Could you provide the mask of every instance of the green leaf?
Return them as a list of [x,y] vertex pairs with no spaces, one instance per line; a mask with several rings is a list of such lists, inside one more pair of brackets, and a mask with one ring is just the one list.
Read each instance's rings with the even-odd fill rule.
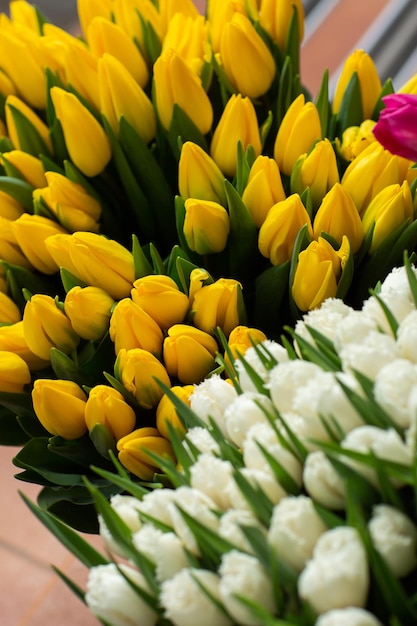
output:
[[0,190],[13,198],[23,206],[28,213],[33,213],[33,187],[26,181],[16,177],[6,176],[0,176]]
[[265,526],[269,527],[271,517],[273,508],[273,504],[262,490],[257,486],[253,486],[240,471],[235,470],[233,474],[234,479],[240,491],[255,515]]
[[139,484],[127,476],[122,476],[106,470],[101,467],[93,466],[90,468],[97,474],[101,477],[105,479],[109,482],[116,485],[123,491],[125,491],[140,500],[143,496],[150,491]]
[[329,100],[329,88],[328,84],[329,80],[329,72],[327,68],[323,75],[320,87],[317,95],[316,102],[316,106],[319,116],[321,126],[322,134],[322,139],[323,139],[329,136],[329,121],[331,114],[331,108]]
[[[0,398],[0,422],[0,445],[13,446],[22,446],[30,439],[30,435],[25,430],[21,424],[14,410],[11,410],[4,405]],[[36,422],[40,423],[35,417]]]
[[363,110],[360,84],[357,72],[354,72],[345,90],[337,117],[337,132],[340,137],[345,129],[351,126],[359,126],[363,120]]
[[35,157],[39,157],[40,154],[50,155],[49,149],[36,128],[20,110],[11,104],[8,104],[8,108],[11,114],[19,140],[19,147],[22,151],[26,152]]
[[134,261],[135,275],[136,279],[149,275],[153,274],[153,270],[152,266],[148,260],[142,248],[136,235],[134,233],[132,236],[132,252]]
[[254,324],[258,327],[262,328],[269,338],[273,338],[276,333],[281,328],[282,312],[283,303],[288,290],[290,264],[288,261],[282,264],[268,268],[258,275],[255,282]]
[[192,120],[176,102],[173,107],[173,112],[169,130],[168,137],[172,151],[176,158],[179,158],[182,144],[187,141],[191,141],[201,147],[204,151],[208,152],[207,142],[204,136]]
[[55,572],[62,580],[75,595],[79,599],[83,602],[85,602],[85,594],[83,590],[73,581],[64,573],[58,568],[54,566],[51,567]]
[[228,205],[230,222],[230,230],[227,247],[229,258],[229,273],[238,280],[246,282],[253,276],[256,270],[257,260],[259,258],[257,229],[249,212],[236,190],[230,182],[225,179],[225,187]]

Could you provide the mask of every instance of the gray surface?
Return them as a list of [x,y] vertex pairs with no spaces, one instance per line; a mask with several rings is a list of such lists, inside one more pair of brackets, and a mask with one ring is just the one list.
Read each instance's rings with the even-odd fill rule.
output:
[[[77,0],[37,0],[31,4],[34,4],[40,10],[47,19],[55,24],[55,25],[63,27],[74,24],[77,20]],[[0,12],[4,12],[8,13],[9,2],[4,0],[0,0]]]

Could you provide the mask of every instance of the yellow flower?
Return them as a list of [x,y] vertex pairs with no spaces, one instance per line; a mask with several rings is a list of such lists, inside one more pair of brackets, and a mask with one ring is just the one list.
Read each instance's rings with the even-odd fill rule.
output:
[[85,38],[87,37],[88,28],[90,23],[95,17],[100,16],[111,19],[114,1],[112,0],[77,0],[77,10],[78,18],[81,28],[81,30]]
[[12,231],[17,242],[25,256],[34,268],[45,274],[54,274],[59,270],[59,266],[55,263],[46,246],[46,239],[51,236],[62,233],[66,233],[65,229],[53,220],[42,216],[23,213],[19,218],[10,224]]
[[61,123],[66,145],[72,162],[87,176],[93,177],[99,174],[105,169],[111,158],[111,150],[109,141],[102,127],[94,117],[76,96],[58,87],[52,87],[50,91],[57,118]]
[[269,258],[273,265],[279,265],[291,259],[296,238],[300,230],[304,225],[308,225],[308,232],[311,238],[313,235],[310,218],[298,194],[292,194],[286,199],[275,204],[268,213],[265,220],[260,229],[258,239],[258,246],[261,253],[264,257]]
[[129,350],[133,348],[141,348],[155,354],[160,354],[162,349],[163,335],[160,328],[150,315],[129,298],[124,298],[117,304],[112,313],[110,320],[110,337],[115,345],[116,356],[122,348]]
[[84,416],[86,401],[86,395],[82,389],[74,382],[67,380],[43,379],[37,379],[34,383],[32,394],[33,407],[37,417],[46,430],[53,435],[63,437],[64,439],[71,440],[77,439],[84,435],[87,430]]
[[261,0],[259,14],[259,23],[283,51],[287,49],[287,40],[289,28],[293,13],[295,7],[297,11],[297,20],[299,36],[299,40],[302,41],[304,33],[304,10],[302,0]]
[[314,237],[317,239],[324,232],[330,235],[341,245],[344,234],[349,241],[353,253],[358,252],[363,240],[363,233],[361,219],[358,211],[351,197],[340,183],[336,183],[324,197],[314,219],[313,226]]
[[34,294],[30,300],[26,303],[23,315],[23,329],[27,344],[32,352],[44,360],[50,359],[50,350],[55,347],[66,354],[68,354],[74,350],[78,344],[80,339],[72,327],[70,321],[65,314],[57,305],[54,299],[48,295],[40,294]]
[[13,23],[14,24],[30,30],[37,35],[41,34],[39,21],[35,6],[32,6],[29,2],[23,1],[13,1],[9,3],[10,18]]
[[205,285],[213,283],[213,280],[210,275],[205,269],[201,268],[197,268],[192,270],[190,275],[189,290],[189,303],[192,304],[195,296],[198,291]]
[[231,20],[225,24],[222,33],[220,47],[220,53],[221,63],[228,79],[241,95],[255,99],[266,93],[271,85],[276,73],[276,65],[271,52],[249,19],[244,15],[237,12],[233,16]]
[[16,304],[7,294],[0,291],[0,324],[13,324],[21,320],[21,316],[19,308]]
[[72,87],[83,98],[97,110],[99,110],[98,68],[98,64],[97,59],[82,42],[72,36],[64,42],[67,49],[63,59],[63,70],[66,84]]
[[256,159],[251,168],[247,183],[242,195],[242,199],[249,211],[257,228],[261,227],[269,211],[274,204],[285,199],[285,194],[279,169],[277,162],[273,159],[263,155],[259,155]]
[[165,386],[170,387],[171,383],[166,369],[162,363],[154,356],[149,351],[138,348],[127,350],[122,348],[119,352],[116,359],[114,371],[117,378],[124,386],[135,398],[139,405],[146,409],[150,409],[158,404],[164,392],[158,382],[161,381]]
[[207,4],[207,16],[209,25],[210,39],[214,52],[219,52],[221,39],[224,27],[229,22],[237,12],[246,16],[252,20],[258,19],[258,13],[257,0],[210,0]]
[[309,151],[315,142],[321,138],[321,127],[319,115],[316,106],[311,102],[305,102],[305,98],[304,94],[300,94],[291,104],[286,112],[278,130],[274,146],[274,157],[278,164],[281,172],[290,175],[294,165],[299,156]]
[[114,21],[121,26],[126,33],[137,43],[144,57],[147,52],[145,42],[149,32],[156,36],[160,42],[163,38],[163,28],[161,16],[153,0],[112,0],[111,12],[114,16]]
[[[261,330],[241,325],[233,329],[228,338],[228,348],[233,358],[237,359],[243,356],[248,349],[253,346],[267,340],[267,337]],[[233,366],[230,362],[228,353],[225,353],[224,358],[227,366]]]
[[258,157],[261,152],[261,141],[259,128],[255,109],[250,99],[239,94],[233,94],[230,98],[225,107],[213,135],[210,150],[210,154],[219,167],[222,172],[227,176],[233,177],[236,173],[237,161],[237,152],[238,142],[241,143],[244,151],[250,144]]
[[134,430],[136,422],[136,416],[134,411],[131,406],[127,404],[120,392],[113,388],[106,385],[96,385],[90,390],[85,407],[85,420],[88,430],[91,431],[95,425],[100,424],[104,425],[116,441],[129,434]]
[[5,351],[0,351],[0,392],[13,393],[23,393],[25,385],[29,384],[31,381],[31,375],[27,364],[21,357],[13,352]]
[[12,150],[2,154],[1,160],[7,169],[7,164],[10,164],[17,169],[25,180],[35,188],[46,186],[46,180],[44,171],[44,167],[41,160],[22,150]]
[[324,196],[331,187],[339,182],[339,175],[336,157],[334,150],[330,141],[326,138],[317,142],[309,153],[300,156],[297,160],[293,169],[291,180],[291,190],[300,194],[308,187],[310,190],[313,207],[318,207]]
[[21,215],[25,212],[24,208],[21,204],[8,194],[0,190],[0,217],[7,220],[12,221],[17,219]]
[[227,204],[224,182],[224,176],[215,161],[197,144],[187,140],[183,145],[181,151],[178,168],[179,190],[181,196],[186,199],[191,197],[216,202],[224,206],[228,205]]
[[31,351],[27,343],[23,327],[23,321],[19,321],[9,325],[0,326],[0,351],[7,351],[15,353],[23,359],[27,364],[30,370],[36,371],[44,369],[49,365],[49,355],[47,360],[42,359]]
[[218,350],[217,343],[213,337],[206,332],[185,324],[177,324],[168,329],[168,335],[165,339],[163,345],[163,359],[168,373],[170,377],[177,378],[181,383],[186,384],[199,383],[215,368],[215,356]]
[[208,333],[210,333],[220,327],[227,338],[231,331],[237,326],[244,323],[246,317],[242,295],[242,285],[237,281],[233,279],[222,278],[209,285],[204,286],[196,292],[192,302],[193,322],[196,327]]
[[166,32],[172,20],[178,12],[188,17],[196,18],[199,14],[198,10],[193,0],[159,0],[158,4],[164,33]]
[[[169,424],[176,430],[180,436],[184,435],[186,433],[186,429],[181,422],[174,404],[168,395],[164,394],[159,403],[156,410],[156,426],[161,435],[167,439],[170,439],[168,425]],[[194,385],[176,385],[171,388],[171,392],[184,403],[190,407],[190,402],[189,398],[194,390]]]
[[345,61],[335,89],[333,100],[333,109],[334,113],[338,113],[349,82],[355,73],[358,78],[360,87],[363,116],[363,120],[371,118],[382,89],[382,85],[374,62],[368,53],[363,50],[358,49],[351,53]]
[[347,237],[343,237],[341,246],[338,251],[334,250],[328,241],[319,236],[318,241],[312,241],[306,249],[300,252],[292,286],[292,296],[297,307],[302,311],[307,311],[318,307],[328,298],[336,296],[338,283],[346,259],[349,255],[349,243]]
[[183,226],[183,230],[186,241],[189,248],[201,255],[219,253],[225,249],[230,229],[230,222],[228,213],[225,208],[216,202],[199,200],[199,199],[188,198],[185,202],[185,218]]
[[27,123],[31,125],[40,138],[51,155],[53,153],[53,149],[48,127],[34,111],[18,97],[13,95],[9,95],[6,100],[5,107],[6,124],[10,140],[15,148],[20,150],[27,151],[25,148],[25,132],[20,125],[15,122],[14,111],[26,118]]
[[28,269],[32,269],[32,265],[26,257],[18,243],[13,228],[13,222],[0,216],[0,259],[14,265],[24,267]]
[[361,123],[360,126],[353,126],[349,127],[343,132],[341,142],[337,138],[336,141],[338,151],[346,161],[351,161],[361,153],[366,148],[372,143],[377,140],[373,134],[373,128],[377,122],[368,119]]
[[166,329],[174,324],[182,322],[186,316],[189,304],[188,296],[184,293],[180,291],[174,280],[168,276],[162,275],[151,275],[144,276],[134,281],[131,293],[132,300],[148,314],[162,329]]
[[74,330],[79,336],[87,340],[96,341],[102,338],[109,329],[110,322],[111,310],[115,303],[113,299],[107,292],[100,288],[92,286],[83,287],[75,286],[65,295],[64,306],[65,313],[69,319]]
[[168,23],[168,29],[163,41],[162,52],[170,48],[175,50],[191,68],[196,74],[200,75],[204,62],[210,59],[208,32],[208,24],[203,15],[197,15],[196,17],[188,16],[182,12],[177,12]]
[[132,473],[144,481],[152,481],[156,472],[161,469],[156,460],[147,454],[147,450],[161,457],[170,459],[174,464],[175,458],[171,445],[168,440],[161,436],[156,428],[146,427],[137,429],[128,435],[119,440],[117,444],[118,454],[118,458],[122,465]]

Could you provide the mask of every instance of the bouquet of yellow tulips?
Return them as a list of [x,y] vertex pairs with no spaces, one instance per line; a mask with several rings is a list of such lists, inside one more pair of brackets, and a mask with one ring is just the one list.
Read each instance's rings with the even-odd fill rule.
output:
[[170,393],[188,403],[193,387],[212,375],[227,376],[227,362],[264,339],[280,340],[285,325],[294,325],[303,313],[317,308],[329,297],[343,298],[349,306],[360,306],[370,290],[417,247],[417,223],[414,219],[417,170],[409,156],[398,156],[385,149],[372,132],[386,97],[394,91],[390,81],[382,86],[371,57],[359,49],[347,59],[331,103],[326,72],[315,100],[303,87],[298,55],[303,34],[303,6],[301,0],[209,0],[205,17],[199,14],[191,0],[78,0],[80,38],[52,25],[26,0],[12,0],[9,17],[0,15],[1,170],[0,175],[0,443],[23,446],[13,462],[22,470],[18,478],[43,485],[38,503],[80,530],[97,530],[97,520],[86,478],[108,499],[123,488],[91,471],[91,465],[111,471],[115,459],[146,488],[168,481],[161,458],[175,462],[177,452],[171,438],[172,428],[181,428]]

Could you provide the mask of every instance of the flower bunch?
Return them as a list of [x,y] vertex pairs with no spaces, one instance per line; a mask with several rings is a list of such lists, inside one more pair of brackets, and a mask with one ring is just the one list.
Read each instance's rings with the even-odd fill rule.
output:
[[[415,340],[417,325],[417,269],[407,261],[405,267],[394,269],[358,311],[332,297],[301,319],[282,345],[268,339],[248,349],[245,356],[229,363],[230,381],[214,376],[195,386],[187,405],[171,394],[186,434],[172,421],[171,432],[179,464],[160,460],[174,487],[157,486],[148,492],[129,479],[121,465],[116,475],[97,469],[98,474],[124,486],[126,493],[107,501],[95,486],[90,486],[99,514],[101,535],[112,559],[106,559],[85,543],[81,557],[90,569],[85,600],[92,613],[107,624],[225,624],[260,625],[280,623],[325,626],[344,624],[367,626],[414,623],[417,613],[414,595],[417,567],[416,482],[415,478],[417,377]],[[60,534],[67,546],[79,549],[78,536],[42,510],[30,504],[39,518]]]

